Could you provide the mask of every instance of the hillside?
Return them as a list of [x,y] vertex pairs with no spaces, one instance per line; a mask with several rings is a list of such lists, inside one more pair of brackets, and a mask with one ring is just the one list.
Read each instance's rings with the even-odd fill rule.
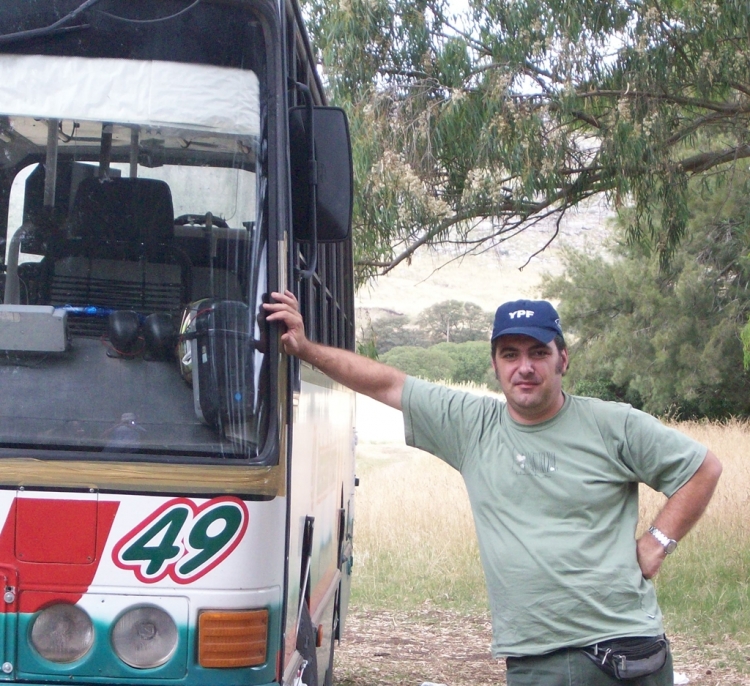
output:
[[360,322],[385,312],[414,315],[433,304],[450,299],[473,302],[492,313],[500,303],[511,299],[539,297],[538,289],[542,273],[547,272],[556,273],[561,270],[559,255],[561,248],[566,245],[578,248],[588,247],[596,249],[602,245],[606,234],[606,224],[613,214],[604,204],[598,203],[568,214],[561,224],[560,233],[550,247],[532,259],[527,266],[523,267],[529,257],[544,246],[555,233],[554,221],[532,227],[497,247],[480,254],[457,258],[448,251],[424,251],[417,254],[410,264],[402,264],[390,273],[361,288],[355,297]]

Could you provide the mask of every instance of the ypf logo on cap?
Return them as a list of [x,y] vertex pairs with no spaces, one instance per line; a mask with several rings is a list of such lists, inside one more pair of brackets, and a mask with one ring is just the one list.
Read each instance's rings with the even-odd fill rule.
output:
[[500,336],[514,334],[530,336],[546,344],[553,340],[556,335],[563,335],[559,316],[554,307],[547,301],[518,300],[503,304],[497,309],[493,326],[492,341]]

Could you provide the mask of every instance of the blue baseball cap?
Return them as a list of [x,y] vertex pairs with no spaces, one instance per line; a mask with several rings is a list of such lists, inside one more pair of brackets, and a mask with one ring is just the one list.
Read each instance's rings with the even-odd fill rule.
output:
[[558,335],[563,335],[559,315],[552,305],[546,301],[518,300],[503,304],[497,310],[495,316],[492,335],[492,341],[501,336],[513,334],[527,335],[545,344],[549,343]]

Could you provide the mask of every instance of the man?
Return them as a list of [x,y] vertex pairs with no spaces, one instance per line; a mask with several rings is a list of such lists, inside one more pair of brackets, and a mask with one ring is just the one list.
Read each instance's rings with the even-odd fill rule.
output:
[[[266,305],[269,321],[286,325],[281,340],[286,352],[310,363],[340,383],[403,411],[407,443],[435,454],[462,473],[472,506],[493,619],[493,655],[506,658],[510,686],[604,686],[626,682],[635,686],[662,686],[673,683],[672,663],[651,578],[705,510],[722,470],[718,459],[703,446],[628,405],[572,396],[562,392],[562,377],[568,368],[568,354],[556,310],[547,301],[508,302],[497,309],[492,335],[492,363],[507,402],[475,396],[408,377],[400,371],[358,355],[308,341],[294,295],[273,293],[274,303]],[[641,481],[666,494],[669,498],[647,532],[636,540],[638,485]]]

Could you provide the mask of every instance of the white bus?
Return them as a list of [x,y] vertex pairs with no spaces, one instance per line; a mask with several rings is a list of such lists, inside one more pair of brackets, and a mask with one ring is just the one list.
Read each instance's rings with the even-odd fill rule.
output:
[[0,4],[0,238],[3,242],[0,323],[0,572],[5,587],[0,618],[0,680],[24,684],[331,685],[334,643],[341,636],[351,578],[354,475],[354,396],[315,370],[285,356],[260,307],[271,291],[292,289],[300,299],[308,332],[315,340],[352,350],[354,342],[351,224],[352,188],[351,155],[345,115],[326,106],[298,6],[292,0],[6,0]]

